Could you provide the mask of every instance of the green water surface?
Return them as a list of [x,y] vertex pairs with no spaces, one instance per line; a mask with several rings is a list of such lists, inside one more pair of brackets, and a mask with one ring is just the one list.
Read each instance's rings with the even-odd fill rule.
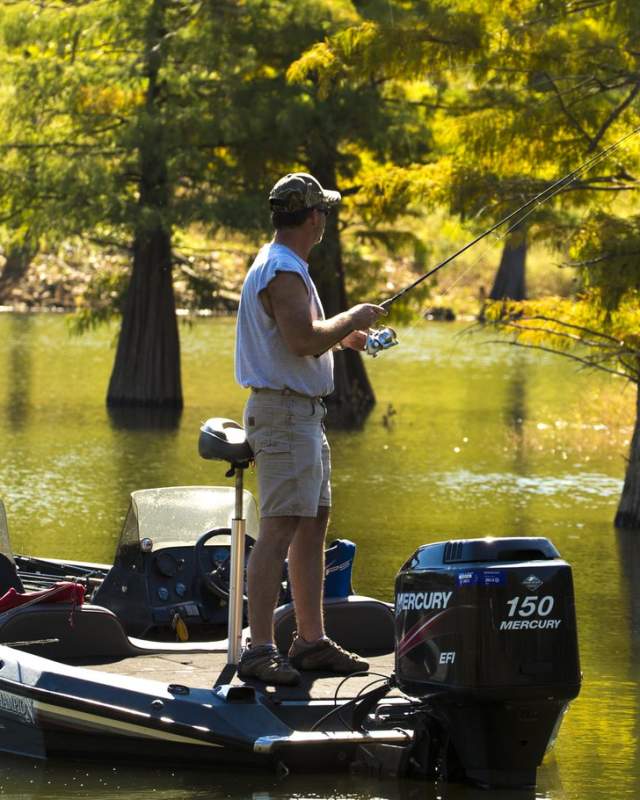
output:
[[[291,798],[412,798],[471,800],[478,798],[580,800],[640,797],[639,735],[640,547],[634,534],[616,533],[611,524],[620,492],[633,419],[634,393],[621,381],[578,371],[566,360],[487,343],[461,326],[432,324],[399,331],[401,346],[366,362],[378,401],[362,432],[333,432],[334,506],[330,535],[348,537],[359,545],[353,579],[359,591],[391,600],[395,572],[418,545],[452,537],[525,535],[548,536],[574,568],[584,685],[564,723],[555,750],[546,758],[534,793],[483,793],[472,789],[358,777],[234,775],[163,768],[34,762],[0,757],[1,798],[141,798],[249,798],[256,800]],[[230,319],[208,319],[181,326],[185,409],[178,424],[151,428],[148,421],[110,417],[103,403],[112,362],[114,330],[105,329],[77,338],[69,338],[62,315],[0,315],[0,493],[7,508],[13,549],[29,554],[108,562],[112,558],[131,490],[155,486],[225,483],[223,465],[197,458],[198,425],[211,415],[240,419],[246,393],[234,384],[232,360],[234,321]],[[254,475],[247,474],[247,487],[254,489]]]

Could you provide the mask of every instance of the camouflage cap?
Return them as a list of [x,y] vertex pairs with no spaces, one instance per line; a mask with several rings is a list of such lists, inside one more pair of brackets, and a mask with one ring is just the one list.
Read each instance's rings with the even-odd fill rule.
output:
[[272,210],[278,210],[290,212],[321,206],[332,206],[340,203],[341,197],[340,192],[323,189],[318,180],[308,173],[299,172],[287,174],[276,183],[269,194],[269,199]]

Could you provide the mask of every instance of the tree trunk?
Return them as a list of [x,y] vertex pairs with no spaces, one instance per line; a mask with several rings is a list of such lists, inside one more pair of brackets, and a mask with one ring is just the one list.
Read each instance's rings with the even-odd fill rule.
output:
[[[375,403],[375,396],[367,375],[362,356],[356,351],[335,352],[334,391],[327,399],[327,425],[333,428],[353,429],[362,425]],[[314,248],[310,257],[310,271],[322,301],[327,318],[348,308],[345,284],[339,228],[339,211],[336,207],[328,217],[323,242]],[[319,158],[311,171],[324,187],[332,189],[336,186],[335,164],[331,159]]]
[[505,299],[520,300],[526,299],[525,267],[526,263],[527,245],[526,230],[516,230],[506,238],[501,259],[489,297],[492,301]]
[[133,271],[125,303],[115,362],[108,390],[107,406],[137,406],[182,408],[182,397],[180,367],[180,350],[171,271],[171,245],[169,233],[161,229],[156,229],[145,235],[139,233],[134,244]]
[[116,357],[107,395],[107,405],[111,407],[160,407],[181,408],[183,404],[180,369],[180,350],[172,278],[172,249],[169,216],[170,197],[161,106],[162,87],[159,74],[165,58],[166,34],[164,27],[166,0],[155,0],[148,19],[145,70],[148,80],[145,108],[141,116],[138,148],[140,172],[138,213],[135,225],[132,274],[125,301]]
[[635,425],[630,447],[624,484],[618,508],[614,522],[615,528],[640,530],[640,384],[637,384],[636,413]]
[[16,244],[10,247],[7,253],[5,264],[0,275],[0,303],[6,302],[10,300],[10,292],[22,279],[25,275],[31,263],[37,252],[37,246],[32,242],[27,239],[20,244]]

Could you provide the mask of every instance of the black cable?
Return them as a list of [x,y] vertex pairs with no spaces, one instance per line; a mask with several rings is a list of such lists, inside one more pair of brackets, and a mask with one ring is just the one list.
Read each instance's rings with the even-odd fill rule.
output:
[[337,713],[340,719],[347,729],[354,730],[341,718],[341,712],[355,704],[364,698],[360,694],[338,707],[338,694],[342,686],[350,679],[354,677],[368,675],[377,675],[380,680],[374,682],[379,683],[383,680],[390,680],[390,676],[363,670],[364,671],[355,672],[348,675],[338,684],[334,694],[334,707],[328,712],[316,721],[310,729],[310,731],[314,731],[328,718]]
[[[381,676],[370,682],[361,688],[354,699],[356,703],[365,698],[362,694],[372,687],[389,680],[389,678]],[[345,727],[353,731],[353,727],[342,717],[342,712],[344,709],[344,705],[339,707],[338,714],[339,719]]]
[[364,692],[372,686],[380,683],[384,680],[389,680],[389,676],[382,677],[382,674],[380,677],[370,682],[360,689],[355,698],[361,698]]
[[362,670],[362,671],[351,673],[344,677],[336,689],[334,693],[334,703],[337,703],[337,696],[340,690],[345,683],[350,679],[357,676],[362,676],[367,675],[376,676],[381,679],[385,679],[389,680],[391,676],[381,673],[371,671],[367,670]]

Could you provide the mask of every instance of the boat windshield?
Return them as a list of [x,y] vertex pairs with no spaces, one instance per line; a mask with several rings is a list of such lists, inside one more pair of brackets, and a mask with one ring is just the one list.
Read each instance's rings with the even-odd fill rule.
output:
[[[230,528],[235,509],[235,488],[229,487],[185,486],[140,490],[132,493],[128,512],[118,548],[118,553],[133,547],[138,548],[140,540],[147,538],[153,542],[153,550],[174,546],[193,545],[203,533],[217,527]],[[243,494],[243,510],[246,521],[246,532],[256,539],[258,532],[258,517],[256,503],[251,493],[245,490]]]
[[13,562],[13,556],[10,543],[7,517],[3,501],[0,498],[0,553],[6,556],[9,560]]

